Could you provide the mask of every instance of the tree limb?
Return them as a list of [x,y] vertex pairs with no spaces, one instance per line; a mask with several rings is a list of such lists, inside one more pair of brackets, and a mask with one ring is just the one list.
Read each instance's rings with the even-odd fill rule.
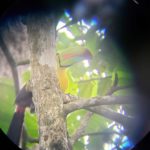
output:
[[27,65],[30,63],[30,60],[27,59],[22,61],[16,62],[16,66]]
[[132,123],[134,118],[129,116],[121,115],[123,114],[118,113],[111,109],[106,107],[107,106],[96,106],[98,107],[85,108],[88,110],[94,113],[96,113],[105,117],[112,120],[117,122],[121,124],[128,129],[131,127],[131,123]]
[[80,98],[77,96],[72,95],[68,94],[62,94],[63,98],[63,104],[67,104],[77,100]]
[[92,112],[87,112],[84,117],[81,121],[80,126],[79,127],[71,138],[71,144],[73,145],[84,133],[89,121],[93,114]]
[[1,49],[3,52],[10,66],[12,73],[14,81],[16,95],[19,91],[19,83],[18,72],[16,66],[15,61],[8,49],[3,39],[2,35],[0,35],[0,45]]
[[74,19],[68,22],[63,26],[58,29],[57,28],[57,32],[62,29],[72,25],[75,24],[76,24],[77,20],[78,19]]
[[104,96],[102,97],[97,97],[89,99],[80,99],[69,103],[64,105],[64,110],[66,114],[70,113],[76,110],[85,108],[90,107],[96,106],[99,105],[108,105],[123,104],[131,104],[135,101],[133,101],[133,97],[131,96]]
[[113,87],[108,91],[106,95],[111,95],[115,92],[121,90],[129,88],[132,88],[134,86],[132,85],[128,85],[124,86],[119,86]]

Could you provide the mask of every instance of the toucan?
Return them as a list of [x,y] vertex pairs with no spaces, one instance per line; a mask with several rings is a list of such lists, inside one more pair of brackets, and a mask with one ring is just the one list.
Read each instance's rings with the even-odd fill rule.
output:
[[[32,97],[32,92],[28,90],[27,85],[24,85],[22,89],[20,91],[16,97],[15,104],[16,102],[16,110],[14,114],[8,130],[7,136],[11,139],[14,143],[15,144],[19,146],[20,136],[21,138],[22,127],[24,119],[25,110],[28,106],[29,107],[33,106]],[[87,48],[83,48],[83,50],[79,51],[77,51],[71,54],[72,53],[62,54],[64,55],[58,54],[58,62],[60,67],[57,68],[58,79],[60,84],[60,87],[64,93],[68,85],[68,80],[67,75],[65,69],[71,65],[61,66],[60,57],[64,57],[64,61],[66,59],[73,59],[72,63],[70,64],[72,65],[78,62],[86,59],[90,59],[92,58],[92,54],[91,53]]]
[[16,105],[16,110],[14,114],[10,125],[8,131],[7,136],[15,143],[13,144],[19,145],[20,136],[21,136],[22,127],[24,119],[24,115],[26,107],[30,107],[33,104],[32,99],[32,92],[28,90],[27,89],[26,85],[24,85],[22,89],[19,92],[17,96],[15,101]]
[[77,63],[82,61],[86,59],[87,60],[91,60],[92,58],[92,54],[88,48],[85,48],[81,46],[78,46],[74,48],[70,50],[71,49],[67,49],[67,51],[59,54],[58,52],[57,55],[57,59],[58,65],[57,70],[57,74],[60,87],[61,91],[62,90],[65,94],[68,87],[69,79],[68,81],[67,68],[68,68]]

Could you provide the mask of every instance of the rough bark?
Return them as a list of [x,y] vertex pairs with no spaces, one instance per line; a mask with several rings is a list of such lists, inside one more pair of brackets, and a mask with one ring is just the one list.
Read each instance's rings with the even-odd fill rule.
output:
[[55,22],[53,16],[47,17],[44,15],[40,15],[38,16],[29,16],[28,23],[28,28],[29,42],[31,54],[30,58],[31,64],[31,69],[32,77],[31,84],[33,95],[33,99],[35,106],[36,111],[38,118],[39,127],[39,131],[40,139],[39,137],[40,150],[69,150],[67,135],[67,130],[66,125],[63,108],[63,100],[61,90],[60,90],[56,72],[57,68],[56,69],[55,48]]
[[134,104],[134,96],[123,96],[125,97],[121,96],[104,96],[100,97],[96,97],[88,99],[82,99],[84,98],[80,99],[78,97],[77,101],[76,99],[73,99],[75,100],[69,103],[64,105],[65,114],[67,115],[68,114],[76,110],[85,108],[89,107],[104,105],[109,105],[124,104]]

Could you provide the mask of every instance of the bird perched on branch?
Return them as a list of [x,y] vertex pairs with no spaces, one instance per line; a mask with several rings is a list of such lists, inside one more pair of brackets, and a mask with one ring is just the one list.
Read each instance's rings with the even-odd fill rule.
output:
[[[68,53],[69,52],[61,54],[57,53],[58,66],[57,69],[58,78],[60,85],[60,87],[64,93],[66,91],[68,87],[68,84],[69,80],[68,82],[67,68],[81,61],[86,59],[90,59],[92,58],[92,54],[91,53],[87,48],[82,47],[81,46],[79,51],[76,51]],[[62,64],[61,62],[65,62],[65,61],[69,62],[69,64],[67,63]]]
[[16,105],[16,110],[14,114],[10,125],[8,131],[7,136],[17,145],[19,145],[20,136],[21,136],[22,127],[24,119],[24,115],[26,107],[30,107],[31,106],[33,102],[32,101],[32,92],[28,90],[26,84],[20,91],[17,96],[15,101]]

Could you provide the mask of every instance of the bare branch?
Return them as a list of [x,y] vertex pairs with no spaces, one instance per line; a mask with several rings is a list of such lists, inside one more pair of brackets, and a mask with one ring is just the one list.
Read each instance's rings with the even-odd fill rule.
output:
[[7,46],[4,41],[2,35],[0,35],[0,45],[1,49],[3,52],[10,66],[12,73],[14,81],[15,90],[16,94],[19,92],[19,83],[18,72],[16,66],[15,61],[13,57],[9,51],[9,48],[8,50]]
[[115,92],[119,90],[127,89],[128,88],[132,88],[133,86],[133,85],[119,86],[118,85],[119,80],[118,75],[119,74],[115,73],[115,76],[112,87],[107,91],[106,95],[111,95]]
[[133,101],[133,97],[131,96],[104,96],[102,97],[97,97],[89,99],[80,99],[69,103],[64,105],[64,110],[66,114],[67,114],[76,110],[85,108],[90,107],[96,106],[99,105],[108,105],[123,104],[131,104],[135,101]]
[[27,65],[30,63],[30,60],[26,59],[28,60],[19,61],[21,62],[16,62],[16,66]]
[[72,95],[68,94],[62,94],[63,96],[63,103],[66,104],[74,101],[79,99],[79,97],[77,96]]
[[82,119],[79,127],[71,138],[71,144],[73,145],[84,133],[89,121],[93,114],[92,112],[87,112],[83,119]]
[[57,28],[57,32],[62,29],[72,25],[75,24],[76,24],[77,20],[75,19],[72,20],[68,22],[63,26],[58,29]]
[[121,124],[128,129],[131,127],[131,121],[132,123],[134,118],[130,116],[126,116],[116,112],[115,111],[111,109],[106,107],[107,106],[96,106],[98,107],[88,108],[86,109],[94,113],[96,113],[112,120],[117,122]]
[[127,85],[125,86],[119,86],[113,87],[108,91],[106,95],[111,95],[115,92],[121,90],[127,89],[128,88],[132,88],[134,86],[132,85]]

